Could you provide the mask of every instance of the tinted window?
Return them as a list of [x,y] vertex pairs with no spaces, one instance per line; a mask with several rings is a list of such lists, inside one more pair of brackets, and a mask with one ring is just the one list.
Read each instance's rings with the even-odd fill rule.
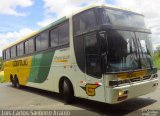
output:
[[98,77],[102,76],[101,75],[100,60],[99,58],[97,44],[97,39],[95,34],[91,34],[93,35],[89,35],[85,36],[85,43],[86,59],[86,68],[87,74]]
[[59,45],[63,45],[69,43],[69,23],[67,20],[67,22],[60,26],[58,30],[59,32]]
[[41,49],[41,41],[40,43],[41,39],[40,36],[37,36],[36,39],[36,51],[42,50]]
[[[144,17],[140,15],[130,12],[123,11],[117,10],[108,9],[104,9],[104,10],[101,15],[103,23],[105,24],[110,22],[112,25],[128,26],[130,27],[145,28]],[[109,20],[108,18],[109,16]]]
[[22,43],[18,45],[17,46],[17,55],[20,56],[24,54],[24,44]]
[[51,47],[55,47],[59,45],[64,45],[69,43],[69,21],[66,22],[58,27],[52,30],[51,31],[50,36],[51,34]]
[[17,45],[17,56],[20,56],[20,45]]
[[96,17],[95,16],[94,9],[90,10],[89,10],[79,14],[75,16],[74,17],[73,22],[74,20],[74,35],[75,35],[79,32],[83,32],[87,30],[88,29],[92,28],[96,26]]
[[7,60],[10,59],[10,49],[7,49],[6,52],[6,58]]
[[[36,37],[36,51],[44,50],[48,48],[48,39],[49,35],[48,31],[41,33],[40,35]],[[33,42],[33,41],[32,40],[32,42]]]
[[48,48],[48,45],[49,41],[48,43],[49,35],[48,31],[44,31],[46,32],[42,32],[41,35],[41,50],[44,50]]
[[16,46],[13,46],[11,49],[11,58],[17,57],[16,56]]
[[58,46],[58,29],[53,29],[55,30],[51,30],[51,47],[55,47]]
[[108,31],[108,38],[107,36],[108,44],[108,56],[107,58],[109,66],[108,69],[109,67],[108,71],[112,71],[114,72],[118,71],[122,71],[138,69],[139,67],[140,62],[139,61],[139,55],[137,53],[137,47],[135,41],[135,36],[133,32],[123,31],[117,31],[113,30],[115,31]]
[[91,36],[87,36],[85,37],[86,43],[86,53],[89,54],[97,54],[97,42],[96,35],[89,35]]
[[34,42],[34,38],[30,39],[29,39],[28,43],[29,43],[28,47],[29,45],[29,53],[33,53],[35,48],[34,44],[35,46]]
[[25,44],[25,54],[28,54],[29,52],[29,41],[26,41]]

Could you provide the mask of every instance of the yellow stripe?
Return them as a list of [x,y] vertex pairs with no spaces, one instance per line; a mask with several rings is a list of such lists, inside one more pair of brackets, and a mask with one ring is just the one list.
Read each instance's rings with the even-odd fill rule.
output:
[[68,62],[68,60],[54,60],[54,62]]
[[131,78],[138,77],[142,77],[146,75],[147,74],[147,70],[143,70],[139,71],[136,71],[130,74],[129,73],[125,73],[117,74],[117,77],[121,79]]

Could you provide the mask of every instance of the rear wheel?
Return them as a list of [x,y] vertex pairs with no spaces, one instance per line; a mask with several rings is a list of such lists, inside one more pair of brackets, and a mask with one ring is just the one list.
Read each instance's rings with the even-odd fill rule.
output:
[[72,85],[70,81],[66,79],[65,79],[63,83],[63,96],[65,103],[69,104],[72,103],[73,103],[74,99],[74,94]]
[[15,87],[16,87],[15,80],[13,78],[12,82],[12,86]]
[[15,81],[12,74],[10,76],[10,80],[12,84],[13,87],[17,86],[15,85]]
[[17,77],[14,78],[15,82],[15,86],[16,88],[20,88],[21,87],[19,83],[19,81]]

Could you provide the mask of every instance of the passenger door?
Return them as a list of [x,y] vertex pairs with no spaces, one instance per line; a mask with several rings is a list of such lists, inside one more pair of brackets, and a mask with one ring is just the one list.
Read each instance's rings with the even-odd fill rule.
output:
[[86,83],[85,87],[86,93],[87,94],[89,99],[99,101],[105,102],[105,98],[104,89],[102,73],[101,68],[101,63],[100,50],[100,46],[99,42],[97,38],[97,34],[95,33],[89,33],[91,34],[84,35],[84,39],[85,55],[85,69]]

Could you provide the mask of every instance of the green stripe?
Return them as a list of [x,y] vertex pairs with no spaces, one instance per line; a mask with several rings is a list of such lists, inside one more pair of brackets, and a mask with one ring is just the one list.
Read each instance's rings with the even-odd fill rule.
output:
[[31,66],[31,70],[28,80],[30,82],[41,83],[45,81],[48,76],[51,66],[53,57],[54,56],[54,52],[46,52],[44,53],[38,54],[33,56],[32,64]]

